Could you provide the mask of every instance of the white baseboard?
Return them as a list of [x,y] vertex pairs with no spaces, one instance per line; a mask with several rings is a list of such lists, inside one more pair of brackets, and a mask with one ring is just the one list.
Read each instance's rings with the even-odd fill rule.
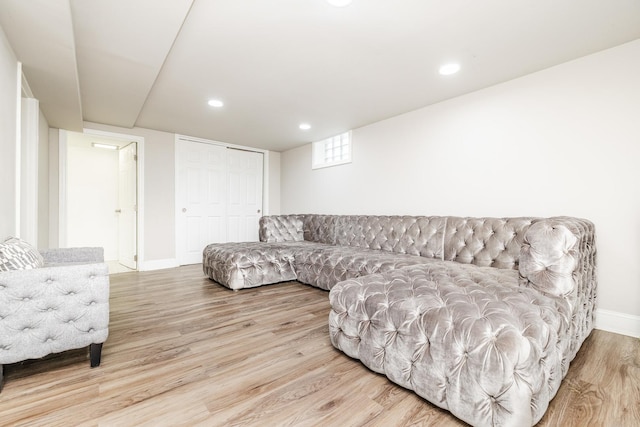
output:
[[173,268],[180,266],[177,259],[163,259],[161,260],[155,260],[145,261],[139,265],[139,271],[148,271],[164,269]]
[[601,309],[597,309],[595,314],[596,314],[595,328],[606,331],[630,336],[640,338],[640,316],[630,315],[628,314]]

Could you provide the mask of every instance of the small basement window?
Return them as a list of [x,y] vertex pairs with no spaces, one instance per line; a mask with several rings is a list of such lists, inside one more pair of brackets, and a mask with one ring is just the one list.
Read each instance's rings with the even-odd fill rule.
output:
[[316,169],[326,167],[350,163],[351,161],[352,146],[351,141],[351,131],[323,140],[312,143],[312,169]]

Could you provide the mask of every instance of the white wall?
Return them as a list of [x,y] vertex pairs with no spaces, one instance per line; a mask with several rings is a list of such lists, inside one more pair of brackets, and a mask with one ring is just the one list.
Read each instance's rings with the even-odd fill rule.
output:
[[74,141],[74,133],[68,132],[67,151],[67,189],[66,193],[67,219],[67,231],[66,246],[71,247],[100,246],[104,248],[105,260],[118,260],[118,217],[115,211],[118,207],[118,152],[114,151],[95,148],[86,143]]
[[54,128],[50,128],[48,142],[48,189],[49,210],[48,221],[48,247],[53,248],[58,247],[58,242],[60,241],[59,218],[59,145],[60,132],[59,129]]
[[21,83],[18,77],[19,67],[16,57],[6,38],[2,28],[0,28],[0,166],[0,210],[0,240],[4,240],[6,237],[16,235],[18,231],[16,210],[17,196],[17,163],[16,158],[18,127],[18,109],[20,105],[20,87]]
[[20,161],[20,211],[19,215],[20,221],[20,237],[34,245],[38,245],[38,231],[39,169],[39,138],[40,128],[39,121],[40,113],[38,100],[33,98],[21,98],[21,121],[20,144],[21,148]]
[[48,123],[43,113],[39,111],[38,148],[38,215],[37,213],[38,223],[37,227],[38,231],[37,246],[40,248],[49,248],[49,130]]
[[282,213],[458,215],[465,216],[542,216],[567,215],[588,218],[595,223],[598,237],[599,283],[599,309],[628,314],[635,329],[640,327],[640,201],[640,39],[630,43],[473,93],[354,130],[353,164],[311,171],[311,145],[282,153]]
[[[21,86],[21,68],[14,53],[7,40],[4,31],[0,27],[0,201],[0,239],[13,235],[23,235],[26,226],[30,231],[28,236],[32,244],[42,247],[48,247],[48,206],[48,123],[38,106],[37,100],[30,99],[28,102],[36,105],[31,113],[36,114],[31,123],[37,123],[37,129],[30,129],[38,133],[32,140],[37,141],[38,147],[29,147],[20,157],[26,154],[32,160],[38,164],[28,163],[26,168],[22,165],[23,177],[18,176],[20,166],[17,155],[19,129],[25,123],[20,123],[19,109],[22,109]],[[36,214],[19,206],[18,185],[23,193],[22,199],[31,201],[28,209],[37,204]],[[30,185],[32,176],[37,174],[37,180],[25,193],[25,185]],[[23,222],[20,229],[18,215],[28,222]],[[35,172],[30,167],[38,167]]]
[[269,190],[268,194],[269,206],[268,215],[275,215],[280,214],[281,196],[280,192],[281,186],[281,153],[275,152],[269,152],[269,167],[268,176]]

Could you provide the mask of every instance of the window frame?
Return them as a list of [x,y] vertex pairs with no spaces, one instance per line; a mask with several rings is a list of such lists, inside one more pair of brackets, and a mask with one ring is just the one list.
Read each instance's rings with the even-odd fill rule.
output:
[[[348,131],[323,140],[312,142],[312,169],[318,169],[335,166],[347,164],[352,162],[353,147],[352,138],[352,131]],[[340,156],[337,158],[334,150],[340,150]]]

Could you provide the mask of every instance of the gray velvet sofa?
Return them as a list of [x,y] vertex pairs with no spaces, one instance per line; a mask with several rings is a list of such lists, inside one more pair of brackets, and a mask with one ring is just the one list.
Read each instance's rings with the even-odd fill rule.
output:
[[2,386],[3,365],[44,357],[49,354],[85,347],[89,349],[91,368],[100,365],[102,345],[108,337],[109,311],[109,284],[108,267],[104,261],[103,248],[63,248],[40,250],[45,264],[40,268],[0,272],[0,390]]
[[556,393],[576,353],[593,328],[596,293],[596,252],[594,224],[586,220],[568,217],[542,218],[499,218],[287,215],[261,218],[259,242],[208,245],[203,252],[203,271],[213,280],[234,290],[291,280],[330,290],[330,338],[333,345],[344,353],[474,426],[529,426],[539,422]]

